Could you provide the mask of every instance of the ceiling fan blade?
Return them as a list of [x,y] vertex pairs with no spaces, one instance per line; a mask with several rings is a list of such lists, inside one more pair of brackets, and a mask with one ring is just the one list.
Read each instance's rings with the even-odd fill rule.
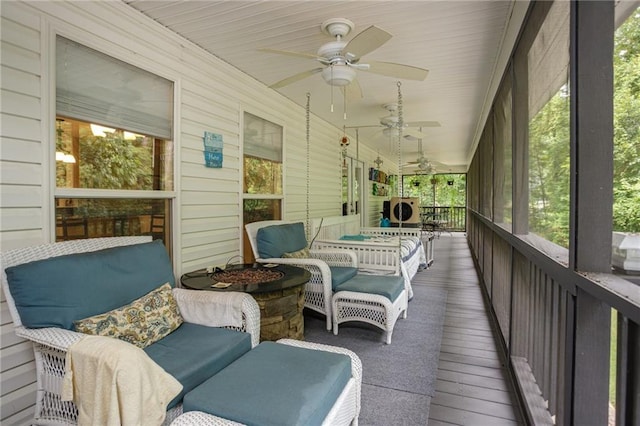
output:
[[391,34],[380,28],[373,25],[358,34],[349,41],[342,51],[346,54],[350,54],[357,58],[359,58],[375,50],[387,42],[392,36]]
[[383,126],[377,125],[360,125],[356,126],[347,126],[344,128],[351,129],[370,128],[380,128]]
[[368,72],[402,79],[422,81],[427,77],[428,70],[421,68],[408,65],[387,62],[373,61],[368,61],[370,66]]
[[439,127],[441,126],[439,122],[437,121],[416,121],[414,122],[409,122],[405,123],[407,126],[412,127]]
[[346,86],[342,87],[343,96],[349,101],[355,101],[359,100],[363,98],[362,90],[360,85],[357,79],[354,79],[351,83]]
[[322,71],[323,67],[310,70],[306,71],[293,75],[271,85],[268,87],[275,89],[283,87],[318,73]]
[[318,56],[314,54],[298,52],[289,51],[281,50],[266,48],[259,48],[258,51],[283,55],[289,56],[306,58],[311,59],[318,59]]
[[413,137],[417,139],[425,139],[429,136],[428,135],[424,133],[414,129],[409,128],[405,128],[402,130],[405,135],[408,135]]

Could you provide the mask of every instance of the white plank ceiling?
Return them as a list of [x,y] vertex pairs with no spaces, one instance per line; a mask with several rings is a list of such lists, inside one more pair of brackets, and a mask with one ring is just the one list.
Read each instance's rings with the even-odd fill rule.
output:
[[[373,24],[394,36],[380,47],[363,56],[360,62],[375,61],[393,62],[428,69],[428,76],[422,81],[403,80],[358,70],[357,79],[362,89],[363,98],[347,102],[345,121],[343,93],[326,83],[318,73],[276,90],[304,107],[308,91],[311,95],[311,112],[341,128],[346,125],[351,138],[355,137],[354,127],[379,125],[379,119],[389,114],[381,105],[398,101],[398,82],[401,83],[403,122],[438,121],[440,127],[423,127],[423,151],[427,158],[445,165],[438,171],[465,171],[472,154],[497,85],[528,5],[528,1],[477,0],[473,1],[320,1],[169,1],[123,0],[131,6],[211,53],[267,85],[271,85],[291,75],[322,66],[315,59],[282,55],[258,51],[265,48],[315,54],[320,46],[334,39],[321,31],[321,24],[331,18],[347,18],[355,24],[355,28],[345,37],[347,41]],[[358,130],[359,141],[392,158],[398,158],[398,143],[381,134],[382,127],[363,127]],[[402,158],[407,161],[418,158],[418,140],[409,138],[402,141]],[[333,98],[334,112],[330,110]]]

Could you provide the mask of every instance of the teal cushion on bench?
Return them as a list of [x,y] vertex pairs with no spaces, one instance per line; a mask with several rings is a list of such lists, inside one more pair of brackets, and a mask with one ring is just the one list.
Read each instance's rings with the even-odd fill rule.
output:
[[144,352],[167,372],[177,379],[183,386],[182,391],[169,403],[168,408],[175,406],[187,393],[246,353],[251,349],[251,337],[249,333],[244,333],[223,328],[217,328],[188,323],[183,323],[180,327],[159,341],[145,348]]
[[173,287],[175,283],[172,265],[165,248],[160,240],[148,243],[124,246],[90,252],[59,256],[15,266],[6,269],[8,283],[23,324],[30,328],[53,327],[73,329],[73,321],[109,311],[127,304],[168,282]]
[[284,253],[292,253],[301,250],[307,246],[304,224],[301,222],[287,224],[271,225],[259,229],[256,235],[256,241],[260,258],[265,259],[282,257]]
[[330,266],[331,275],[332,281],[332,288],[335,290],[337,286],[352,278],[356,276],[358,271],[356,267],[344,267]]
[[404,279],[402,276],[388,275],[374,275],[358,274],[353,278],[337,286],[334,290],[335,292],[344,291],[348,291],[382,295],[393,302],[404,289]]
[[370,239],[373,237],[360,234],[356,234],[358,235],[344,235],[340,237],[340,240],[351,241],[365,241],[366,239]]
[[351,377],[351,359],[346,355],[297,347],[271,342],[263,342],[184,397],[183,406],[184,411],[202,411],[251,426],[307,426],[320,425],[329,412]]

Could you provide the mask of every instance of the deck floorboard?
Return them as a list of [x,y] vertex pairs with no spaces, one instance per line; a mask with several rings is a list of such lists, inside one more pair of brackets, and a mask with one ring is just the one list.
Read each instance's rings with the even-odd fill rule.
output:
[[515,402],[515,395],[494,337],[494,327],[488,315],[477,275],[465,236],[459,233],[443,234],[435,240],[435,262],[429,269],[416,275],[414,282],[447,290],[448,293],[435,394],[431,401],[429,413],[429,425],[467,425],[471,426],[496,425],[523,425],[524,421]]

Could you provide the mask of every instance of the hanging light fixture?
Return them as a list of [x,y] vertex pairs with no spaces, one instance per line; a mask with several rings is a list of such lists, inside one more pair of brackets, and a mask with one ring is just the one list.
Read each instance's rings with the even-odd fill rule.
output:
[[348,85],[355,79],[356,75],[356,71],[347,65],[337,63],[328,67],[327,67],[322,70],[321,75],[327,84],[340,87]]
[[70,164],[74,164],[77,162],[76,161],[75,157],[71,154],[67,154],[61,151],[56,151],[56,161]]
[[95,136],[106,137],[106,133],[113,133],[116,131],[115,129],[102,126],[95,124],[90,124],[91,130],[93,135]]
[[384,161],[380,158],[379,154],[376,159],[372,162],[375,164],[376,164],[377,168],[380,169],[380,167],[383,163]]

